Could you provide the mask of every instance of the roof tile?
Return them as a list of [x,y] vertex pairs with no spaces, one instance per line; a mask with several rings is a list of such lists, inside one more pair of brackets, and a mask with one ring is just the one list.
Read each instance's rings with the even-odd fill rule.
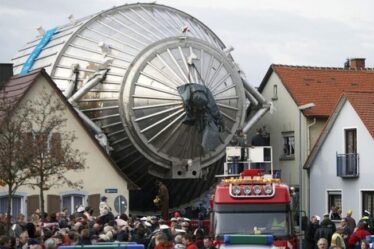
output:
[[301,105],[312,102],[316,105],[314,108],[304,111],[305,116],[319,116],[328,117],[332,113],[339,98],[344,91],[374,91],[374,71],[372,68],[368,68],[360,70],[339,68],[323,67],[312,67],[298,66],[278,65],[271,65],[273,71],[278,75],[298,106]]
[[361,91],[357,92],[350,91],[352,92],[345,92],[344,94],[348,99],[364,124],[373,138],[374,138],[374,92],[365,92]]

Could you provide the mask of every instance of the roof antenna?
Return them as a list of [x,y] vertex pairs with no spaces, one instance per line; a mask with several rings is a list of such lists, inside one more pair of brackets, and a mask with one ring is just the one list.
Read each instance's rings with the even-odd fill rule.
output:
[[351,59],[347,58],[345,63],[344,64],[344,69],[349,69],[350,67],[350,60]]

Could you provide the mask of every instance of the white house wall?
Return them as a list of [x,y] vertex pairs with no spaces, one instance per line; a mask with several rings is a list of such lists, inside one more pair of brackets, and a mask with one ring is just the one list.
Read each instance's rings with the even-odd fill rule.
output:
[[[347,101],[344,105],[331,130],[316,157],[310,169],[310,206],[311,214],[321,215],[328,212],[327,201],[327,190],[341,190],[342,196],[342,209],[344,216],[348,209],[353,209],[353,218],[359,219],[361,216],[361,190],[374,190],[374,183],[373,179],[374,171],[372,164],[374,157],[373,153],[374,149],[374,142],[370,134],[353,108],[351,104]],[[359,168],[360,174],[358,178],[352,179],[345,179],[336,176],[337,172],[336,163],[336,153],[344,154],[344,128],[357,128],[357,151],[359,155]]]
[[[128,202],[129,198],[129,193],[127,183],[124,178],[120,176],[89,136],[85,130],[68,109],[67,108],[64,114],[67,118],[66,129],[68,131],[74,131],[78,139],[74,142],[73,146],[83,152],[87,153],[86,158],[86,169],[82,171],[65,173],[67,177],[75,181],[83,180],[83,189],[80,191],[72,189],[65,185],[61,186],[55,187],[45,192],[45,201],[48,194],[61,195],[68,193],[78,193],[85,194],[86,198],[90,194],[100,194],[108,197],[108,203],[114,211],[114,198],[119,195],[123,195]],[[34,85],[23,100],[39,98],[38,97],[43,88],[47,89],[48,92],[52,91],[52,88],[44,77],[39,77],[39,80]],[[21,187],[17,192],[26,195],[39,195],[39,189],[32,189],[29,187]],[[118,193],[105,193],[105,189],[118,189]],[[7,186],[0,188],[0,195],[5,195],[7,190]],[[57,98],[57,93],[52,95]],[[26,207],[24,207],[24,213],[26,213]],[[46,201],[44,205],[48,205]]]
[[[273,149],[273,159],[274,169],[281,169],[281,176],[282,180],[290,185],[298,185],[299,183],[298,177],[299,175],[298,171],[299,167],[297,164],[298,160],[298,155],[299,141],[297,138],[299,137],[298,130],[298,110],[297,106],[277,75],[276,73],[272,73],[264,89],[263,89],[262,94],[268,101],[272,101],[273,103],[274,110],[269,112],[260,120],[256,124],[250,131],[249,136],[250,140],[256,132],[257,129],[266,125],[266,129],[270,134],[270,144]],[[282,132],[288,132],[293,130],[295,138],[295,160],[280,160],[283,153],[283,141]],[[272,100],[273,94],[273,86],[277,85],[278,100]],[[305,117],[302,115],[302,123],[305,127]]]

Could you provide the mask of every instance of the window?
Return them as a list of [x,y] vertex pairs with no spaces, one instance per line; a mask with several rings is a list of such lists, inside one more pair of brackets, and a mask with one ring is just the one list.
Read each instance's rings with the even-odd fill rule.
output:
[[342,177],[358,177],[359,175],[359,155],[357,152],[357,133],[356,129],[345,129],[344,132],[344,144],[345,154],[337,154],[337,176]]
[[[44,152],[48,152],[52,157],[57,158],[61,157],[62,153],[61,152],[61,134],[56,132],[45,133],[39,134],[37,132],[33,131],[34,132],[26,133],[25,138],[26,139],[30,140],[37,144],[40,149]],[[27,144],[32,143],[28,142],[30,143],[25,143]]]
[[357,133],[356,129],[345,129],[345,153],[348,154],[353,154],[357,153]]
[[328,191],[328,208],[327,206],[330,216],[330,218],[335,220],[339,220],[341,219],[342,201],[341,195],[341,191]]
[[84,201],[84,195],[76,194],[72,194],[70,195],[66,195],[62,196],[62,208],[65,209],[65,207],[68,211],[68,215],[69,215],[75,212],[80,205],[83,205]]
[[295,153],[295,141],[294,132],[284,132],[282,133],[283,141],[283,154],[281,159],[294,159]]
[[[12,217],[13,220],[18,214],[22,213],[22,205],[23,197],[21,196],[14,196],[11,203]],[[3,196],[1,197],[0,198],[0,213],[4,213],[4,214],[8,212],[7,207],[8,209],[8,196]]]
[[278,92],[277,85],[273,85],[273,95],[272,100],[277,100],[278,98]]
[[368,210],[372,215],[374,211],[374,191],[362,191],[362,208],[361,212],[362,214],[364,210]]

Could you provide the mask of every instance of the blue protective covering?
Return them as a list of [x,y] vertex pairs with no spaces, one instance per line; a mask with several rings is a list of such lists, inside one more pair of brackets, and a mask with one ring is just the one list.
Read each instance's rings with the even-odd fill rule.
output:
[[110,243],[101,245],[100,244],[86,245],[82,245],[64,246],[59,246],[59,249],[144,249],[144,245],[142,244],[119,243],[113,242],[111,245]]
[[34,49],[23,66],[23,67],[20,74],[23,75],[28,73],[32,67],[35,61],[40,54],[43,48],[48,44],[52,37],[55,33],[57,29],[58,28],[54,28],[49,30],[44,34],[44,35],[38,44]]

